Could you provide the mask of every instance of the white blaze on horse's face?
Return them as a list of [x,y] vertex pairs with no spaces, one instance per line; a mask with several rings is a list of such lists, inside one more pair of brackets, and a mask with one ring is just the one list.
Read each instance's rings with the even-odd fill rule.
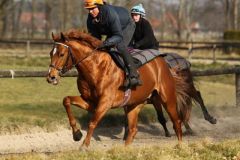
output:
[[57,48],[55,46],[53,50],[53,54],[54,56],[57,52]]

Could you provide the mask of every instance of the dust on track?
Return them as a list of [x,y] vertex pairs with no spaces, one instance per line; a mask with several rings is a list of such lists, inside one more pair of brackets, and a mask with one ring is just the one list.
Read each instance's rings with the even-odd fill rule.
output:
[[[0,135],[0,155],[11,154],[18,154],[34,152],[41,153],[50,153],[66,151],[75,150],[79,150],[82,143],[83,139],[79,142],[74,142],[72,138],[72,131],[68,129],[62,129],[55,132],[46,133],[48,132],[38,131],[38,133],[29,133],[18,135]],[[240,117],[234,117],[224,117],[218,118],[218,121],[216,125],[209,124],[208,122],[202,119],[197,118],[193,118],[190,124],[196,135],[190,136],[183,136],[183,143],[190,143],[200,141],[204,139],[210,140],[213,142],[217,142],[229,139],[236,139],[240,138]],[[164,133],[162,128],[160,124],[156,123],[147,125],[139,124],[138,127],[139,130],[132,145],[133,146],[153,146],[157,145],[162,146],[173,146],[177,144],[177,139],[172,128],[172,123],[168,122],[168,127],[172,135],[171,138],[164,137]],[[124,143],[122,139],[124,131],[122,127],[109,127],[107,128],[97,128],[91,141],[90,148],[88,149],[98,150],[109,149],[115,146],[124,146]],[[83,136],[84,138],[87,132],[83,129]]]

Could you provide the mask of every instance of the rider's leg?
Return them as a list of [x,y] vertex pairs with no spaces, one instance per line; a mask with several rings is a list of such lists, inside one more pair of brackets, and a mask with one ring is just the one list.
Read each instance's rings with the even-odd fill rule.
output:
[[124,43],[120,42],[122,43],[119,43],[117,47],[120,53],[121,53],[121,57],[122,57],[125,64],[129,72],[129,76],[128,74],[126,81],[124,82],[124,86],[127,87],[129,86],[132,87],[139,85],[141,85],[141,83],[139,79],[139,75],[136,68],[135,64],[134,64],[132,56],[128,53],[127,48],[124,44]]
[[121,54],[121,58],[122,57],[124,62],[127,67],[129,73],[128,77],[129,78],[125,80],[124,86],[128,87],[129,85],[132,86],[140,85],[141,83],[142,82],[138,79],[139,77],[139,75],[136,69],[136,67],[133,61],[133,60],[132,56],[128,53],[127,48],[131,40],[135,30],[135,23],[132,21],[130,21],[130,22],[127,26],[123,31],[123,38],[122,42],[120,42],[117,46],[117,48]]

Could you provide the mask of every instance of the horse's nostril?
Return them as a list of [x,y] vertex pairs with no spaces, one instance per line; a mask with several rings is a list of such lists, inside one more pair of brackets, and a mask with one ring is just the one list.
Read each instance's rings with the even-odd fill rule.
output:
[[57,78],[54,76],[50,78],[52,79],[50,80],[55,80]]

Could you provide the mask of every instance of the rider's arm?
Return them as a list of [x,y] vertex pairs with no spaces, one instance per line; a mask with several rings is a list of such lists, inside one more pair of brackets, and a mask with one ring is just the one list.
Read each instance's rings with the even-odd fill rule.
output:
[[123,40],[123,35],[120,21],[118,16],[116,12],[112,10],[109,10],[105,13],[107,13],[107,22],[110,30],[112,34],[112,36],[107,39],[106,38],[105,45],[108,46],[112,46],[117,44]]

